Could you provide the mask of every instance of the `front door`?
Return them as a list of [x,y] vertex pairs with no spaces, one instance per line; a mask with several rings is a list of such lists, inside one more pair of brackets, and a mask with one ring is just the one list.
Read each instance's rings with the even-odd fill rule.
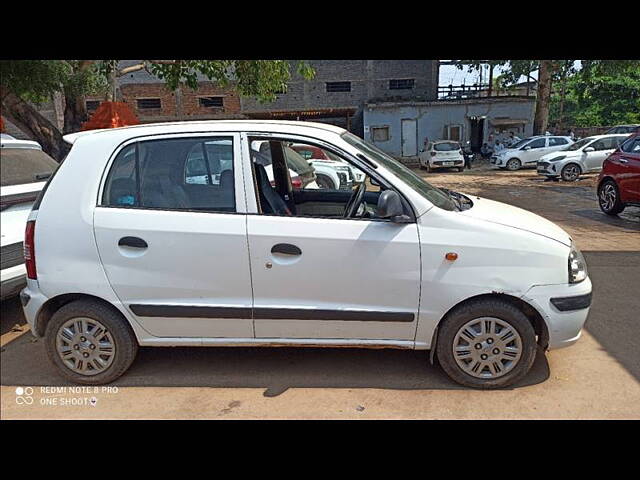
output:
[[414,119],[403,119],[401,123],[402,137],[402,157],[410,157],[417,156],[417,121]]
[[[372,183],[370,177],[353,165],[355,178],[361,178],[366,188],[360,208],[349,218],[343,218],[346,207],[359,186],[346,190],[312,189],[308,186],[289,188],[279,183],[288,179],[274,173],[274,182],[266,181],[259,165],[254,165],[256,182],[247,182],[247,195],[255,199],[257,213],[247,216],[248,238],[254,297],[254,324],[256,338],[413,340],[417,324],[420,278],[420,248],[416,223],[400,224],[374,218],[381,187]],[[288,169],[277,164],[278,155],[274,155],[274,172],[279,168]],[[260,195],[250,193],[251,188],[259,188]],[[276,208],[286,202],[289,208]]]
[[217,135],[185,136],[144,140],[124,146],[114,160],[104,185],[101,200],[94,214],[94,228],[97,245],[107,278],[119,299],[146,331],[157,337],[253,337],[251,306],[251,283],[246,235],[246,220],[238,134]]
[[521,157],[523,165],[528,164],[536,163],[540,157],[547,153],[546,146],[547,138],[539,138],[530,142],[526,145],[527,149],[523,150]]

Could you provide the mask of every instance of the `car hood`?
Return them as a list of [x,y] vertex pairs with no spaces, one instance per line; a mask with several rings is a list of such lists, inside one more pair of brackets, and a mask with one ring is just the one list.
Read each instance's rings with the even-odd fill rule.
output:
[[499,152],[498,152],[497,156],[505,156],[513,153],[519,151],[519,149],[512,149],[509,148],[502,150]]
[[465,194],[474,202],[473,208],[459,212],[462,215],[526,231],[549,238],[568,246],[571,246],[571,237],[561,228],[552,222],[540,216],[526,210],[503,203],[471,195]]
[[578,157],[582,155],[582,151],[564,151],[560,150],[558,151],[552,152],[544,155],[540,157],[540,161],[549,161],[549,160],[560,156],[571,157]]

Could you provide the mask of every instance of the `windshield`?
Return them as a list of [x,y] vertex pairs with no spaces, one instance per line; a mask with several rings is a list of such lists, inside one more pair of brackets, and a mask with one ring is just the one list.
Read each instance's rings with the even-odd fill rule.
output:
[[532,140],[531,138],[527,138],[519,141],[516,143],[508,147],[508,148],[512,149],[516,149],[521,147],[523,146],[531,140]]
[[52,158],[41,150],[29,148],[5,148],[1,148],[0,157],[0,172],[1,186],[16,185],[43,182],[47,180],[56,169],[58,165]]
[[566,148],[565,150],[569,151],[573,151],[581,149],[583,147],[589,143],[595,140],[595,138],[593,137],[589,137],[578,141],[575,143]]
[[364,141],[355,135],[345,131],[341,136],[345,141],[360,151],[365,156],[373,160],[392,172],[402,180],[415,191],[435,205],[443,209],[452,211],[457,209],[455,204],[451,197],[438,188],[434,187],[425,181],[411,170],[376,147]]
[[460,150],[460,145],[456,142],[447,142],[443,143],[435,143],[434,146],[434,150],[443,152],[448,151],[455,151]]

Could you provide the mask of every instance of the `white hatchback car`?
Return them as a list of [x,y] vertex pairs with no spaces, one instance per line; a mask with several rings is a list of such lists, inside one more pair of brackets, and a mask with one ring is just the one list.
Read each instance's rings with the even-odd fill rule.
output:
[[560,136],[534,136],[520,141],[508,148],[503,150],[492,156],[490,162],[491,166],[502,169],[507,169],[513,171],[518,170],[524,166],[536,166],[539,159],[545,154],[564,149],[573,143],[570,137]]
[[[29,284],[20,296],[33,335],[44,338],[49,358],[66,378],[85,384],[101,384],[119,378],[131,365],[140,346],[307,346],[430,349],[453,380],[471,387],[494,388],[512,384],[528,373],[539,345],[545,349],[565,347],[577,341],[589,311],[592,289],[583,257],[565,230],[530,212],[486,199],[435,188],[388,155],[341,128],[324,124],[256,120],[168,123],[74,133],[64,138],[74,146],[29,215],[24,242]],[[306,189],[292,186],[284,148],[288,142],[305,143],[330,151],[364,175],[364,179],[351,190]],[[185,164],[214,142],[216,155],[233,158],[228,181],[191,184],[186,181]],[[250,145],[253,140],[269,140],[275,185],[269,181],[263,166],[251,160]],[[208,152],[206,161],[217,162]]]
[[604,160],[630,135],[624,134],[598,135],[582,139],[562,150],[542,156],[537,164],[537,173],[548,177],[555,178],[559,176],[565,181],[576,181],[581,174],[601,171]]
[[1,250],[0,299],[5,299],[17,295],[26,284],[26,273],[23,255],[23,244],[26,222],[36,197],[58,165],[52,158],[45,153],[37,142],[15,139],[3,133],[0,143],[0,218]]
[[426,169],[430,172],[435,169],[448,168],[457,168],[460,173],[464,168],[464,158],[460,144],[457,141],[441,141],[429,142],[426,149],[420,152],[419,157],[420,168]]

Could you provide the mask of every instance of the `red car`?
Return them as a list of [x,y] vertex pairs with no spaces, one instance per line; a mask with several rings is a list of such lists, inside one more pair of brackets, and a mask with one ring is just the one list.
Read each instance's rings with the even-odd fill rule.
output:
[[598,179],[598,185],[597,189],[599,205],[602,211],[609,215],[616,215],[622,212],[626,206],[631,205],[640,206],[640,133],[635,133],[627,139],[604,161],[602,170]]

